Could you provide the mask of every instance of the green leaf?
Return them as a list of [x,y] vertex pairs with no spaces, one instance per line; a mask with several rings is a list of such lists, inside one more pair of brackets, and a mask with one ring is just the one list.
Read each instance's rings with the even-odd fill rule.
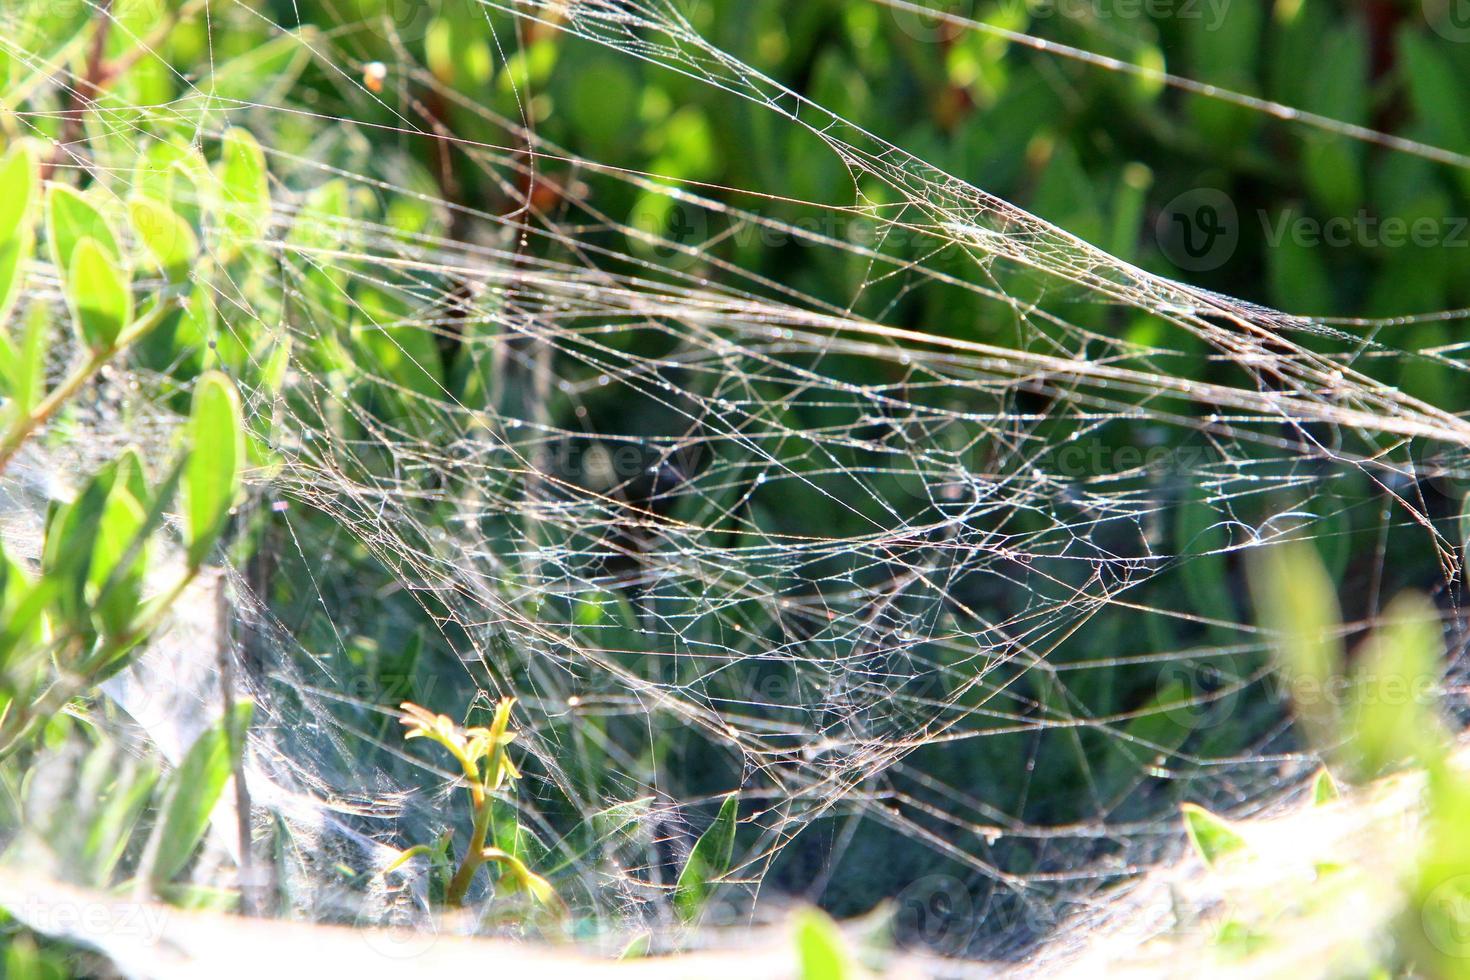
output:
[[47,526],[42,557],[44,580],[52,582],[57,590],[57,612],[72,630],[86,635],[92,628],[90,610],[85,599],[88,574],[92,566],[92,554],[108,499],[116,482],[117,466],[115,462],[99,470],[73,500],[56,508],[51,514]]
[[32,303],[25,316],[18,347],[10,333],[0,333],[0,382],[3,386],[3,393],[10,400],[3,409],[11,422],[30,413],[45,395],[45,361],[50,334],[51,318],[49,310],[43,302]]
[[1197,805],[1185,803],[1181,807],[1189,840],[1206,864],[1214,866],[1222,857],[1245,847],[1245,840],[1226,820]]
[[259,237],[269,217],[270,207],[269,187],[264,153],[254,136],[247,130],[232,127],[223,137],[223,153],[219,174],[223,187],[224,224],[240,244],[246,244]]
[[1341,793],[1329,770],[1324,767],[1314,779],[1312,787],[1312,796],[1314,805],[1323,805],[1339,798]]
[[501,870],[498,887],[510,893],[525,892],[539,905],[564,915],[568,909],[551,884],[543,877],[531,871],[524,861],[496,847],[489,847],[482,850],[482,860],[498,863]]
[[[1470,128],[1458,103],[1464,87],[1463,78],[1449,52],[1457,46],[1445,40],[1426,36],[1419,32],[1406,30],[1398,32],[1398,63],[1406,81],[1410,103],[1426,138],[1438,146],[1457,151],[1463,151],[1470,147]],[[1470,177],[1462,172],[1456,174],[1463,190],[1470,189]]]
[[166,205],[146,197],[139,197],[130,202],[130,215],[133,227],[158,266],[170,283],[179,284],[187,281],[198,253],[198,241],[193,229],[186,221]]
[[617,960],[633,960],[645,958],[650,953],[652,937],[651,933],[643,932],[630,939],[617,956]]
[[30,219],[30,211],[39,181],[36,163],[28,141],[21,141],[0,162],[0,326],[7,321],[23,286],[25,265],[32,255],[34,248],[34,234]]
[[1414,759],[1428,767],[1436,762],[1446,738],[1437,710],[1438,682],[1442,672],[1443,647],[1439,617],[1434,607],[1424,598],[1411,595],[1396,599],[1384,614],[1382,623],[1365,643],[1354,674],[1349,714],[1350,749],[1360,777],[1367,779]]
[[1210,619],[1234,622],[1239,617],[1228,583],[1228,564],[1227,553],[1231,544],[1230,532],[1211,503],[1204,487],[1191,485],[1178,505],[1174,520],[1178,553],[1181,559],[1180,571],[1186,594],[1197,612]]
[[39,949],[29,934],[22,932],[9,938],[0,957],[0,976],[22,980],[60,980],[73,974],[72,966],[60,952],[52,949]]
[[278,393],[284,385],[291,362],[293,339],[286,334],[274,343],[260,370],[260,382],[263,388],[272,393]]
[[[100,633],[109,636],[119,636],[126,632],[139,606],[147,560],[146,549],[133,550],[136,540],[146,523],[146,512],[130,490],[119,481],[108,496],[99,522],[87,579],[86,599],[94,606],[94,618]],[[102,591],[114,574],[120,572],[120,578],[102,598]],[[118,569],[124,559],[130,559],[127,570]]]
[[115,233],[102,213],[80,193],[65,185],[53,185],[47,196],[47,234],[52,260],[59,274],[64,274],[71,266],[74,251],[83,239],[92,238],[114,262],[120,262],[122,257]]
[[187,910],[221,913],[229,913],[238,911],[240,894],[237,890],[215,886],[190,884],[172,884],[159,887],[159,896],[170,905]]
[[243,745],[243,739],[232,738],[227,725],[239,733],[247,729],[253,706],[248,701],[236,704],[233,718],[224,719],[201,735],[190,748],[181,764],[168,780],[160,820],[150,841],[146,876],[155,891],[167,884],[183,870],[208,828],[211,815],[235,764],[230,751],[231,742]]
[[39,184],[39,173],[32,143],[23,140],[17,143],[0,161],[0,242],[12,240],[24,231]]
[[188,563],[196,567],[204,562],[225,526],[240,486],[240,466],[244,456],[244,431],[239,396],[233,383],[224,374],[212,372],[201,377],[196,387],[189,429],[189,455],[185,472],[187,511],[186,537]]
[[1340,617],[1333,583],[1327,574],[1315,549],[1309,544],[1291,543],[1268,548],[1253,565],[1250,584],[1261,624],[1268,632],[1280,671],[1293,700],[1294,709],[1314,746],[1338,745],[1340,733],[1340,713],[1331,695],[1335,679],[1341,674],[1344,654],[1340,637]]
[[386,875],[395,871],[418,857],[432,857],[434,850],[430,845],[417,845],[407,849],[399,854],[395,859],[382,869],[381,874]]
[[35,583],[23,567],[0,549],[0,624],[0,668],[10,669],[14,652],[24,644],[26,650],[44,650],[47,631],[45,612],[55,593],[55,584],[47,579]]
[[116,261],[95,239],[86,236],[77,243],[72,253],[66,277],[65,288],[74,323],[83,342],[94,351],[111,350],[132,319],[133,303],[129,282],[118,269]]
[[844,980],[857,975],[840,930],[830,917],[817,909],[803,909],[795,915],[795,939],[799,963],[798,980]]
[[1182,680],[1174,678],[1165,683],[1159,694],[1135,713],[1113,743],[1099,779],[1099,785],[1103,793],[1110,797],[1135,783],[1141,770],[1169,764],[1171,758],[1191,733],[1199,719],[1195,717],[1199,709],[1191,705],[1191,693]]
[[725,799],[714,822],[696,842],[677,881],[674,896],[675,909],[685,921],[691,921],[700,914],[712,890],[713,882],[728,872],[732,863],[738,808],[738,794],[732,794]]
[[88,829],[82,856],[84,863],[88,866],[93,885],[106,887],[131,838],[132,832],[147,805],[151,801],[158,774],[152,763],[145,760],[125,760],[118,754],[107,759],[115,775],[104,799],[100,801],[101,810]]
[[[297,29],[283,33],[264,43],[253,46],[218,65],[210,76],[211,91],[219,98],[257,103],[286,98],[303,70],[313,62],[316,45],[321,43],[321,31],[310,25],[303,25]],[[270,88],[262,92],[262,81],[268,79]]]

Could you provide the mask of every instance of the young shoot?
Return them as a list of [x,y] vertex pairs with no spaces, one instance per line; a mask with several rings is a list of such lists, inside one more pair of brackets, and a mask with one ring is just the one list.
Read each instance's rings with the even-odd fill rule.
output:
[[[470,841],[446,890],[444,903],[451,908],[461,907],[478,868],[489,862],[501,867],[500,882],[513,892],[525,892],[538,904],[560,914],[565,911],[565,905],[547,880],[531,871],[519,857],[500,848],[486,846],[493,812],[493,795],[521,777],[507,750],[517,736],[509,725],[515,698],[503,698],[498,702],[490,727],[461,728],[445,715],[437,714],[413,703],[403,702],[400,722],[406,726],[405,739],[429,738],[453,754],[460,767],[471,804],[473,825]],[[432,852],[430,847],[422,846],[408,849],[387,871],[391,871],[415,857]]]

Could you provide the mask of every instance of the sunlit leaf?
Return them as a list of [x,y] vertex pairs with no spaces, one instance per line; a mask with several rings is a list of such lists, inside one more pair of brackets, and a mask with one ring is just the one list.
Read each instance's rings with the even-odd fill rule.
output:
[[83,342],[94,351],[105,351],[113,348],[132,318],[133,300],[128,281],[119,270],[116,260],[91,237],[81,239],[73,250],[66,277],[66,293],[74,324]]
[[1253,565],[1250,583],[1261,625],[1269,632],[1270,641],[1296,712],[1314,744],[1325,747],[1339,743],[1340,721],[1338,706],[1329,695],[1342,671],[1343,654],[1335,589],[1312,545],[1293,543],[1267,548]]
[[715,820],[696,842],[676,883],[674,904],[681,917],[687,921],[696,918],[702,910],[712,891],[714,882],[729,871],[732,862],[738,811],[738,795],[732,794],[725,799]]
[[1238,851],[1245,846],[1245,839],[1224,819],[1199,806],[1185,803],[1181,808],[1184,817],[1187,834],[1196,851],[1206,864],[1212,865],[1228,854]]
[[399,869],[418,857],[431,857],[434,852],[432,847],[428,845],[418,845],[405,850],[386,866],[382,870],[382,874],[386,875]]
[[25,265],[33,253],[34,237],[30,215],[39,182],[35,157],[29,141],[20,141],[0,161],[0,326],[6,322],[23,286]]
[[[96,540],[91,552],[91,564],[87,578],[87,599],[95,604],[94,615],[101,632],[107,635],[119,635],[125,632],[138,608],[147,558],[147,549],[133,547],[146,521],[145,510],[130,490],[119,481],[108,496],[98,524]],[[101,594],[114,575],[121,571],[120,580]],[[125,559],[130,562],[126,571],[118,568]]]
[[240,487],[240,468],[244,455],[244,432],[239,396],[232,382],[224,374],[210,373],[200,378],[195,391],[189,430],[189,456],[185,473],[187,509],[186,536],[188,561],[196,567],[207,558],[227,522]]
[[165,277],[173,284],[187,281],[198,251],[198,241],[192,227],[169,207],[149,198],[139,197],[130,202],[129,210],[133,227]]
[[1361,778],[1372,778],[1387,769],[1415,759],[1428,764],[1446,739],[1437,710],[1443,648],[1438,615],[1426,599],[1415,596],[1404,596],[1392,603],[1356,660],[1349,714],[1350,749]]
[[1315,805],[1323,805],[1339,798],[1340,794],[1338,787],[1329,770],[1323,767],[1313,781],[1312,788],[1312,798]]
[[80,193],[65,185],[53,185],[47,195],[47,231],[50,253],[56,269],[63,273],[70,268],[74,251],[83,239],[92,238],[112,261],[119,262],[122,256],[117,237],[110,224],[99,209]]
[[241,246],[260,237],[270,212],[269,188],[265,156],[257,140],[248,130],[233,128],[225,133],[219,175],[223,188],[223,217],[226,226]]
[[802,980],[846,980],[854,976],[856,972],[841,933],[834,921],[820,910],[804,909],[795,915],[795,940],[799,964],[798,977]]
[[189,749],[179,767],[169,776],[160,820],[149,846],[151,854],[146,870],[147,879],[155,890],[172,881],[185,867],[208,828],[211,816],[234,766],[230,745],[244,743],[237,735],[247,729],[253,706],[248,701],[236,704],[234,717],[220,722],[203,733]]

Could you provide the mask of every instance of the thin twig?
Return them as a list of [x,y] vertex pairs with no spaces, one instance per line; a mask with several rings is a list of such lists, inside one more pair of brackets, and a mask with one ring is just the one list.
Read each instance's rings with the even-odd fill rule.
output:
[[105,81],[106,67],[104,61],[106,45],[113,21],[111,14],[112,0],[101,0],[96,16],[98,20],[83,76],[72,90],[61,133],[52,155],[42,164],[40,174],[43,181],[49,179],[68,151],[68,147],[77,142],[82,136],[86,113],[101,95]]

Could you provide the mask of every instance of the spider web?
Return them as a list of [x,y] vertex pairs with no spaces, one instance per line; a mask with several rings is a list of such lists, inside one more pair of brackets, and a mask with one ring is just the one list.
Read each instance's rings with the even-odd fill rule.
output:
[[[1287,538],[1310,538],[1325,551],[1368,538],[1372,586],[1358,613],[1371,620],[1390,547],[1426,555],[1442,606],[1453,613],[1461,560],[1447,524],[1470,431],[1464,420],[1385,382],[1385,366],[1419,362],[1462,372],[1457,350],[1395,350],[1391,322],[1332,323],[1270,310],[1147,273],[923,161],[747,66],[702,37],[681,6],[659,0],[479,0],[498,57],[522,48],[527,31],[556,32],[765,107],[781,125],[822,142],[849,175],[848,204],[670,180],[578,156],[541,136],[526,118],[496,115],[412,63],[392,22],[362,21],[404,52],[379,92],[349,32],[290,31],[250,4],[213,0],[209,38],[232,20],[266,25],[310,65],[321,100],[288,79],[265,99],[201,77],[177,100],[123,113],[101,104],[62,162],[120,201],[128,195],[138,151],[178,131],[211,148],[230,124],[256,132],[271,163],[274,215],[250,279],[200,282],[217,342],[292,358],[279,391],[246,391],[255,429],[278,459],[243,522],[263,529],[261,556],[230,574],[235,654],[264,720],[252,735],[250,787],[290,845],[280,873],[294,904],[320,915],[392,915],[423,894],[335,883],[331,861],[369,870],[444,823],[450,776],[396,744],[387,692],[363,687],[357,624],[381,616],[430,624],[428,646],[453,655],[430,707],[461,715],[508,693],[519,697],[527,778],[514,804],[574,904],[615,931],[671,924],[666,900],[683,854],[728,791],[741,794],[740,847],[719,912],[731,923],[795,896],[853,915],[895,895],[905,928],[947,955],[1013,955],[1172,852],[1181,797],[1244,810],[1277,805],[1317,763],[1298,743],[1239,585],[1242,553]],[[765,275],[725,246],[754,238],[812,250],[862,277],[847,297]],[[135,715],[146,687],[151,729],[197,728],[215,698],[204,683],[155,673],[119,699]],[[459,202],[408,161],[427,146],[467,162],[505,192],[505,210]],[[425,92],[504,130],[504,146],[466,141],[425,116]],[[1253,104],[1249,108],[1445,163],[1444,150]],[[642,195],[678,220],[644,228],[598,209],[609,187]],[[982,327],[953,337],[925,319],[959,297],[982,304]],[[382,358],[341,371],[320,354],[333,344]],[[315,131],[311,155],[273,145],[282,126]],[[13,61],[43,67],[49,55],[0,39]],[[432,215],[415,231],[389,219],[405,203]],[[77,84],[59,61],[50,65],[60,97]],[[42,106],[17,114],[29,126],[59,111]],[[116,27],[146,46],[147,33],[119,16]],[[311,586],[283,603],[281,577]],[[448,356],[477,386],[448,382]],[[326,184],[344,189],[337,208],[320,205]],[[373,568],[345,582],[336,562]]]

